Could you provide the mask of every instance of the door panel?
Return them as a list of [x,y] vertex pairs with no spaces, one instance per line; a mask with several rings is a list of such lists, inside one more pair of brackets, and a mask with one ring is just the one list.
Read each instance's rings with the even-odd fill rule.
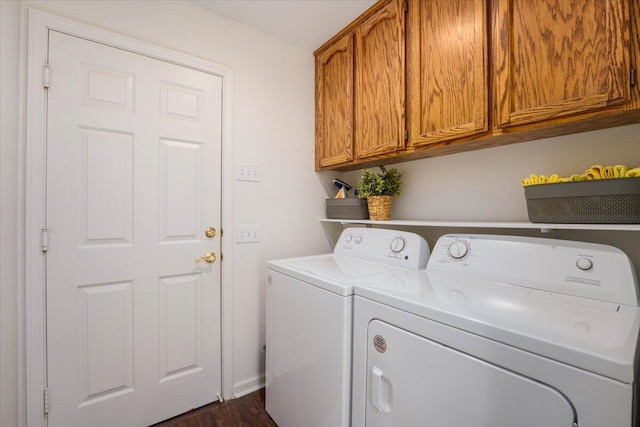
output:
[[513,427],[571,427],[577,418],[572,405],[562,393],[552,387],[504,369],[419,336],[377,320],[369,322],[367,337],[367,388],[366,427],[387,426],[430,426],[447,427],[470,426]]
[[[202,173],[202,151],[200,143],[162,139],[160,145],[160,198],[159,209],[161,229],[161,238],[163,242],[172,241],[198,241],[198,229],[201,223],[200,213],[202,204],[202,193],[201,184],[203,180]],[[183,173],[188,170],[191,173]]]
[[116,243],[132,243],[133,193],[132,161],[133,157],[133,135],[125,133],[104,130],[81,128],[81,170],[80,183],[82,187],[80,204],[82,208],[81,217],[82,225],[81,230],[83,234],[80,239],[82,245],[106,245]]
[[211,251],[219,253],[220,238],[205,238],[205,229],[220,224],[221,77],[51,31],[49,39],[51,86],[48,91],[47,156],[47,224],[51,238],[47,259],[47,345],[50,400],[49,426],[146,426],[216,400],[220,389],[220,264],[195,263],[195,258]]
[[113,398],[126,393],[133,392],[132,297],[132,282],[122,282],[84,286],[79,286],[78,301],[80,340],[80,366],[85,369],[79,369],[79,395],[80,407],[89,405],[101,400]]

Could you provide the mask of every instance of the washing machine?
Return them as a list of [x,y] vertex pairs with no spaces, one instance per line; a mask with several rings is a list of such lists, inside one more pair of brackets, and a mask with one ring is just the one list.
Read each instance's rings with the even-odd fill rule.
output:
[[350,425],[353,292],[356,283],[367,276],[385,273],[391,270],[414,271],[425,269],[429,253],[426,241],[417,234],[391,230],[368,228],[347,228],[342,233],[332,254],[269,261],[266,295],[266,410],[279,427],[338,427]]
[[636,275],[629,258],[621,251],[611,246],[551,239],[479,235],[445,235],[439,239],[432,251],[426,270],[398,273],[386,272],[364,278],[355,291],[354,306],[352,426],[357,427],[397,426],[478,427],[629,427],[637,425],[638,340],[640,317]]

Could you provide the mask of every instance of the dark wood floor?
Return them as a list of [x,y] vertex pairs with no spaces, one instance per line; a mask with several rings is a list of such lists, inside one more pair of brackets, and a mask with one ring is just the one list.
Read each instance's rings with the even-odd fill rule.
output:
[[278,427],[265,411],[264,388],[255,392],[236,399],[229,400],[222,403],[216,402],[163,422],[156,424],[151,427]]

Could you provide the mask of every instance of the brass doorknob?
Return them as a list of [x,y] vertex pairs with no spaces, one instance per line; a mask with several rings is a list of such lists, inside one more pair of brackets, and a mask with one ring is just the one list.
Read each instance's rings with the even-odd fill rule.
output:
[[216,233],[216,229],[212,227],[208,227],[205,231],[205,235],[207,238],[211,238],[215,237]]
[[210,264],[215,262],[217,258],[215,253],[214,252],[210,252],[205,255],[201,257],[197,257],[195,260],[196,263],[198,263],[203,260],[207,263],[209,263]]

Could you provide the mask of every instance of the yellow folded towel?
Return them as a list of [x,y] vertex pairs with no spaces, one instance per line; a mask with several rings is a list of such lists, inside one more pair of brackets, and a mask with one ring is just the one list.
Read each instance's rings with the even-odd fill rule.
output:
[[601,165],[594,165],[589,168],[589,169],[585,171],[585,174],[588,180],[601,179],[605,178],[604,173],[604,167]]
[[553,175],[549,176],[548,182],[550,183],[554,183],[561,182],[562,178],[556,174],[551,174]]
[[552,183],[568,182],[589,180],[634,177],[640,177],[640,166],[629,170],[629,167],[624,165],[607,166],[597,165],[592,166],[581,175],[575,174],[567,178],[554,174],[549,176],[532,174],[528,177],[521,180],[521,185],[525,186]]
[[624,165],[617,165],[613,167],[614,175],[615,178],[621,178],[625,177],[626,173],[629,169],[629,167]]
[[625,177],[629,178],[630,177],[640,177],[640,167],[639,167],[632,169],[628,170],[625,174]]
[[602,170],[603,175],[603,179],[610,179],[615,178],[614,171],[613,167],[609,166],[604,166]]
[[528,177],[521,180],[521,185],[524,186],[542,184],[553,183],[566,182],[570,179],[561,177],[556,174],[552,174],[551,176],[541,175],[535,175],[533,174]]
[[573,174],[567,179],[570,181],[580,181],[587,180],[587,179],[586,175],[582,174],[584,175]]
[[536,175],[533,174],[528,177],[521,180],[521,185],[524,186],[535,185],[539,183],[539,180],[537,175]]

